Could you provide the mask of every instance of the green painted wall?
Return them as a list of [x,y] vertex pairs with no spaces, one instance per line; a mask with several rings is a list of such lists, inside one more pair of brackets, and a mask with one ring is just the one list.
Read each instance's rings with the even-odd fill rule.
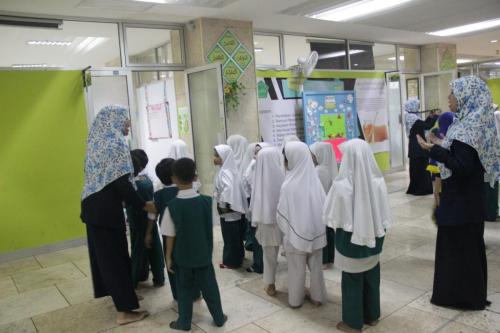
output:
[[82,237],[85,235],[84,226],[79,220],[80,204],[80,197],[83,181],[83,164],[87,132],[86,117],[81,71],[0,71],[0,253],[9,252]]
[[493,102],[498,105],[500,105],[500,79],[490,79],[486,82],[489,87],[491,91]]

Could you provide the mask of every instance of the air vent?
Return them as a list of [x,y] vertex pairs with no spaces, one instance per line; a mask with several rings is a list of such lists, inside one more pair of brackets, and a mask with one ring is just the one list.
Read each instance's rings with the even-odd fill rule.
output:
[[83,0],[75,7],[80,8],[84,8],[101,9],[117,11],[126,12],[130,12],[139,13],[144,12],[153,7],[156,4],[151,3],[134,1],[130,0]]
[[46,19],[25,17],[11,16],[6,16],[0,15],[0,25],[6,25],[27,27],[42,28],[47,28],[58,29],[62,27],[63,21],[56,19]]
[[343,0],[309,0],[297,5],[293,6],[283,10],[281,13],[282,14],[294,16],[304,16],[311,13],[321,11],[325,9],[333,7],[340,4],[349,1]]
[[239,0],[163,0],[164,4],[194,7],[217,8],[222,8],[227,6],[238,1]]

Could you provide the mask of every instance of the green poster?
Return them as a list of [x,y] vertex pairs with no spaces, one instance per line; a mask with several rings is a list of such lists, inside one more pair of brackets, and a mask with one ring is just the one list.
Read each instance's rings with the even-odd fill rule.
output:
[[224,65],[227,61],[229,57],[223,49],[217,44],[213,49],[209,52],[208,57],[209,62],[211,63],[219,61],[220,63]]
[[233,60],[229,60],[227,64],[223,67],[223,76],[225,80],[229,83],[235,82],[239,79],[242,74],[241,70],[236,64]]
[[235,37],[233,33],[232,33],[228,30],[227,29],[219,40],[218,43],[231,57],[233,55],[234,51],[238,48],[240,44],[239,40]]
[[243,45],[240,45],[240,46],[233,56],[233,59],[243,71],[249,66],[252,61],[252,56]]

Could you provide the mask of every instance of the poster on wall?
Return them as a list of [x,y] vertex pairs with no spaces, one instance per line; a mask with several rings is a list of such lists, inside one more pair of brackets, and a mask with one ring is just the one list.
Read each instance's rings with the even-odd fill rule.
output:
[[171,116],[166,80],[158,84],[149,85],[145,86],[145,93],[147,116],[149,139],[172,138],[171,120]]
[[336,92],[303,92],[304,126],[305,142],[309,145],[315,142],[329,142],[333,147],[336,155],[337,161],[341,160],[341,153],[339,145],[348,140],[359,137],[358,120],[356,106],[355,91],[340,91]]
[[[359,123],[356,134],[365,138],[370,143],[380,168],[384,171],[390,168],[387,97],[387,90],[384,72],[350,72],[328,71],[315,71],[309,79],[305,82],[303,87],[304,91],[324,92],[329,94],[333,92],[348,91],[353,91],[353,102]],[[302,91],[289,84],[289,80],[293,78],[293,74],[289,71],[274,71],[258,70],[257,75],[258,104],[260,131],[264,141],[277,145],[281,144],[284,136],[292,134],[304,140],[304,129]]]

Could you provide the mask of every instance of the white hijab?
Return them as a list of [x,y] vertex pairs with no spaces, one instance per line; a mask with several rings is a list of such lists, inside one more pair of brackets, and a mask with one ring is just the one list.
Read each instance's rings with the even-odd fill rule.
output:
[[172,143],[170,151],[168,155],[169,158],[172,158],[176,160],[181,158],[190,157],[188,153],[188,149],[187,145],[184,141],[180,139],[175,139]]
[[352,233],[351,243],[356,245],[374,248],[376,244],[376,239],[385,235],[385,230],[390,226],[391,222],[387,188],[383,176],[378,167],[369,144],[359,139],[353,139],[340,146],[343,156],[339,174],[333,183],[332,188],[328,194],[324,210],[324,221],[331,227],[335,229],[339,228]]
[[261,149],[270,146],[270,144],[263,142],[255,143],[249,144],[247,151],[247,157],[250,159],[245,170],[242,177],[243,184],[247,197],[251,196],[254,180],[255,175],[256,155],[255,151],[258,145]]
[[248,142],[246,138],[240,135],[232,135],[227,139],[227,143],[231,148],[234,154],[234,159],[238,170],[241,176],[245,172],[245,168],[249,165],[244,165],[244,161],[246,153],[248,146]]
[[325,193],[316,172],[308,146],[305,143],[292,141],[285,144],[285,153],[288,164],[288,172],[286,173],[285,180],[281,188],[279,202],[277,210],[277,218],[279,226],[288,241],[296,249],[309,253],[322,248],[326,245],[325,226],[322,222],[322,211],[325,199]]
[[293,142],[295,141],[300,142],[300,139],[295,135],[289,135],[285,136],[282,142],[280,150],[282,152],[285,146],[288,142]]
[[327,194],[331,187],[333,181],[338,174],[337,163],[334,153],[332,145],[328,143],[324,142],[316,142],[310,146],[311,151],[315,156],[318,164],[316,167],[317,172],[324,189]]
[[247,201],[243,189],[239,173],[237,169],[232,149],[227,145],[216,145],[215,149],[222,160],[223,164],[218,172],[216,173],[214,197],[218,202],[223,202],[229,204],[232,210],[240,213],[245,214],[247,210]]
[[272,224],[276,223],[276,217],[277,207],[280,196],[280,192],[285,176],[281,163],[281,154],[278,148],[270,147],[261,149],[256,158],[255,175],[251,195],[250,209],[252,213],[252,224]]

